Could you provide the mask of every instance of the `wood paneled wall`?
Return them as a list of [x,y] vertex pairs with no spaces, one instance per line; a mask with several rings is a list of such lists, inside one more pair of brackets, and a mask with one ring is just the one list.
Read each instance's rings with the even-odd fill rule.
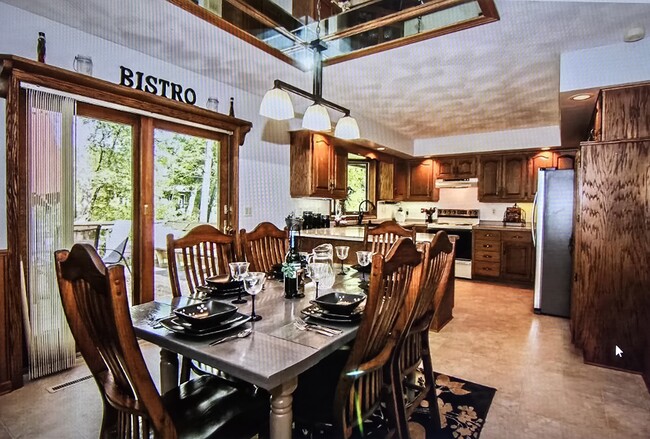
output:
[[629,86],[607,89],[602,91],[602,115],[602,141],[638,139],[650,137],[650,86]]
[[[12,387],[11,384],[10,373],[8,369],[8,363],[9,353],[7,349],[8,345],[7,332],[3,330],[0,334],[0,394],[10,391]],[[7,285],[6,278],[7,256],[7,250],[0,250],[0,328],[5,328],[6,322],[6,297]]]
[[[583,144],[580,163],[581,185],[578,240],[576,250],[578,285],[573,295],[574,342],[583,349],[585,362],[626,370],[639,372],[643,370],[650,329],[650,259],[648,245],[650,238],[649,230],[650,140],[640,141],[592,143]],[[624,351],[621,357],[615,355],[616,345]]]

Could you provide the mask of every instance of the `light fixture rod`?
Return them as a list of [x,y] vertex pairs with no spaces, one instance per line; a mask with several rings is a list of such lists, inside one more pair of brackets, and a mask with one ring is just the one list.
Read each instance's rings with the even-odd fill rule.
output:
[[346,115],[350,115],[350,110],[346,108],[322,98],[322,96],[318,96],[313,93],[310,93],[283,81],[276,79],[274,82],[274,86],[281,89],[292,92],[305,98],[326,106],[345,114]]

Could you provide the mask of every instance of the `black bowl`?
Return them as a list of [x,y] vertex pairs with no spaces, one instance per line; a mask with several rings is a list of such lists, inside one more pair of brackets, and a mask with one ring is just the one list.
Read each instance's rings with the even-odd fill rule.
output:
[[312,301],[324,310],[336,314],[340,314],[344,315],[349,314],[360,304],[366,299],[366,294],[361,294],[338,292],[333,292],[324,295]]
[[232,304],[212,300],[179,308],[173,311],[176,316],[190,324],[195,328],[199,329],[217,326],[222,322],[226,320],[237,311],[237,307]]
[[236,291],[243,288],[243,282],[231,280],[229,275],[219,275],[206,278],[206,282],[209,287],[214,289],[218,292],[231,292]]

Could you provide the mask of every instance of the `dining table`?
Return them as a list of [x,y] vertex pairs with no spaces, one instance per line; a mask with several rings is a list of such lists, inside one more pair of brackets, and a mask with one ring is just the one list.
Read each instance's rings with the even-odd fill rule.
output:
[[[342,322],[338,321],[318,321],[324,326],[341,329],[341,333],[330,336],[311,330],[300,329],[295,323],[297,318],[306,317],[301,311],[312,305],[311,301],[315,298],[314,282],[307,283],[304,288],[304,297],[288,299],[284,297],[284,283],[278,280],[267,278],[262,291],[255,297],[255,312],[263,317],[258,321],[250,321],[227,333],[235,334],[245,328],[253,329],[250,335],[214,345],[210,345],[224,334],[196,336],[169,330],[160,325],[160,320],[172,315],[175,308],[197,303],[201,299],[186,297],[178,297],[165,302],[155,301],[132,306],[131,315],[136,336],[160,347],[160,388],[162,394],[179,385],[179,354],[264,389],[270,393],[270,429],[269,434],[272,439],[287,439],[292,437],[292,395],[298,384],[298,376],[338,349],[355,339],[359,321]],[[319,290],[321,296],[330,292],[361,293],[358,273],[349,267],[346,275],[337,274],[332,290]],[[238,313],[251,314],[252,296],[245,296],[247,303],[238,305]],[[233,298],[216,296],[208,298],[230,303]],[[308,317],[305,321],[316,323],[313,317]]]

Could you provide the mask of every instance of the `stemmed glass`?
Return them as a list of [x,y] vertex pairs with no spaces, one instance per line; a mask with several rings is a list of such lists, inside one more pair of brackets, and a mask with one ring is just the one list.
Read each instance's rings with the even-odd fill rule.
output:
[[265,272],[247,272],[242,278],[246,292],[251,295],[252,299],[252,304],[251,321],[258,321],[262,319],[262,316],[256,314],[255,309],[255,297],[263,288],[266,276]]
[[328,273],[328,269],[330,268],[327,263],[315,263],[313,262],[308,264],[308,275],[315,283],[315,298],[319,298],[319,291],[318,293],[319,285],[319,281],[323,279]]
[[337,246],[335,247],[337,258],[341,259],[341,271],[338,273],[342,275],[346,274],[344,267],[343,261],[348,257],[349,247],[347,246]]
[[[249,262],[230,262],[229,265],[231,276],[234,281],[242,281],[244,275],[248,272]],[[242,304],[248,302],[241,297],[241,288],[239,288],[238,293],[237,299],[231,301],[231,303],[238,304]]]
[[[365,267],[369,265],[371,261],[372,253],[371,251],[357,251],[356,253],[359,266]],[[367,282],[365,278],[365,272],[362,272],[362,280],[360,283],[361,288],[367,288]]]

